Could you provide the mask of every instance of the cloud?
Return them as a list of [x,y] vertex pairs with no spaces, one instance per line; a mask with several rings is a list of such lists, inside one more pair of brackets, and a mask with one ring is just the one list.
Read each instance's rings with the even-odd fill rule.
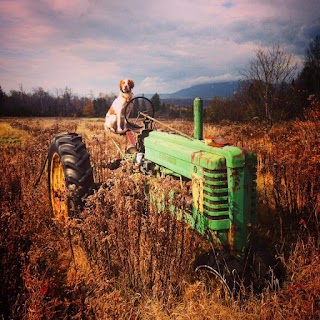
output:
[[240,75],[231,74],[227,73],[228,74],[223,74],[218,76],[212,77],[207,76],[203,76],[191,79],[188,80],[189,85],[191,86],[204,83],[219,82],[233,81],[236,80],[240,79]]
[[136,84],[135,92],[154,93],[173,92],[191,85],[205,82],[237,79],[240,72],[253,56],[255,47],[279,44],[295,57],[295,61],[301,64],[306,46],[320,32],[319,1],[309,0],[302,4],[300,0],[256,0],[237,0],[224,1],[200,0],[196,2],[192,0],[165,0],[156,2],[144,0],[131,0],[129,6],[119,1],[91,0],[38,0],[1,0],[0,5],[1,46],[0,53],[0,84],[7,93],[10,89],[17,89],[20,83],[28,90],[38,86],[48,89],[68,87],[80,94],[107,92],[116,92],[119,78],[133,78]]
[[73,0],[69,1],[61,0],[42,0],[43,4],[44,3],[55,12],[58,14],[61,14],[70,17],[78,17],[86,13],[90,6],[90,1],[86,0]]
[[160,89],[159,93],[165,92],[169,89],[164,80],[160,77],[145,77],[141,82],[139,88],[142,91],[138,93],[148,93],[153,91],[155,87]]

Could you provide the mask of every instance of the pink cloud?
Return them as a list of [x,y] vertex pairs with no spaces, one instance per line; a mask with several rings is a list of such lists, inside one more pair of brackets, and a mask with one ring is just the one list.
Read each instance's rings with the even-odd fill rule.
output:
[[35,49],[35,47],[53,35],[56,30],[47,24],[34,13],[28,1],[0,1],[0,10],[5,20],[6,26],[6,31],[1,33],[2,46],[10,50],[29,50],[30,48]]
[[43,0],[47,5],[50,8],[54,11],[60,13],[64,15],[73,16],[78,16],[83,14],[86,13],[90,5],[90,1],[88,0],[71,0],[67,1],[63,0]]

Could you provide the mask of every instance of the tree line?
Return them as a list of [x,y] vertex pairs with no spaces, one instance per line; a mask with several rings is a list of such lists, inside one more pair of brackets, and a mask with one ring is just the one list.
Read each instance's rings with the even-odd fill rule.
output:
[[[21,85],[19,90],[11,90],[8,95],[4,92],[0,85],[0,116],[5,116],[26,117],[30,116],[49,117],[104,117],[117,95],[113,94],[106,94],[100,93],[98,98],[90,97],[80,97],[73,93],[71,89],[67,87],[63,90],[56,90],[55,94],[46,91],[41,87],[36,88],[30,93],[25,92]],[[151,100],[157,112],[160,108],[160,96],[156,93]]]
[[[311,105],[315,105],[315,101],[319,101],[320,95],[320,36],[316,36],[310,43],[305,52],[304,64],[301,72],[297,74],[297,64],[293,61],[293,56],[288,54],[278,45],[268,48],[257,48],[253,59],[249,61],[248,66],[242,72],[242,79],[239,83],[237,91],[230,97],[213,97],[205,112],[205,119],[210,122],[218,122],[222,120],[245,121],[254,119],[265,120],[271,122],[293,118],[301,116],[306,108]],[[114,94],[109,95],[101,93],[98,98],[91,97],[80,97],[72,92],[68,87],[53,94],[40,87],[36,88],[30,93],[25,92],[21,85],[19,90],[11,90],[9,94],[5,93],[0,87],[0,116],[24,116],[99,117],[103,117],[106,113],[115,98]],[[190,108],[161,103],[160,96],[156,93],[152,98],[156,113],[172,117],[188,118],[193,115]]]
[[53,116],[70,117],[84,117],[82,116],[99,117],[105,115],[105,114],[115,97],[114,95],[106,95],[100,94],[98,98],[88,97],[80,97],[73,93],[71,89],[67,87],[64,89],[56,90],[55,95],[49,92],[40,87],[33,89],[33,92],[29,93],[25,92],[21,85],[19,90],[11,90],[8,95],[0,88],[0,116],[32,116],[49,117]]

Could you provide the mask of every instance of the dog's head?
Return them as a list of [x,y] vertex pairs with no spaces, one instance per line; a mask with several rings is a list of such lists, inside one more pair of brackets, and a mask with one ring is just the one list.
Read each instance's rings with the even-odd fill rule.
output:
[[119,85],[120,89],[121,92],[125,93],[129,93],[134,88],[134,84],[133,80],[129,79],[123,79],[125,80],[121,80]]

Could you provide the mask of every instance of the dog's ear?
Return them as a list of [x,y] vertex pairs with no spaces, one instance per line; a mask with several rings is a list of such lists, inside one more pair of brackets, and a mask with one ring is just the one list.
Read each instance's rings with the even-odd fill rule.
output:
[[120,80],[119,85],[120,90],[121,90],[124,80]]
[[134,84],[133,80],[129,79],[128,82],[129,85],[132,90],[134,88]]

